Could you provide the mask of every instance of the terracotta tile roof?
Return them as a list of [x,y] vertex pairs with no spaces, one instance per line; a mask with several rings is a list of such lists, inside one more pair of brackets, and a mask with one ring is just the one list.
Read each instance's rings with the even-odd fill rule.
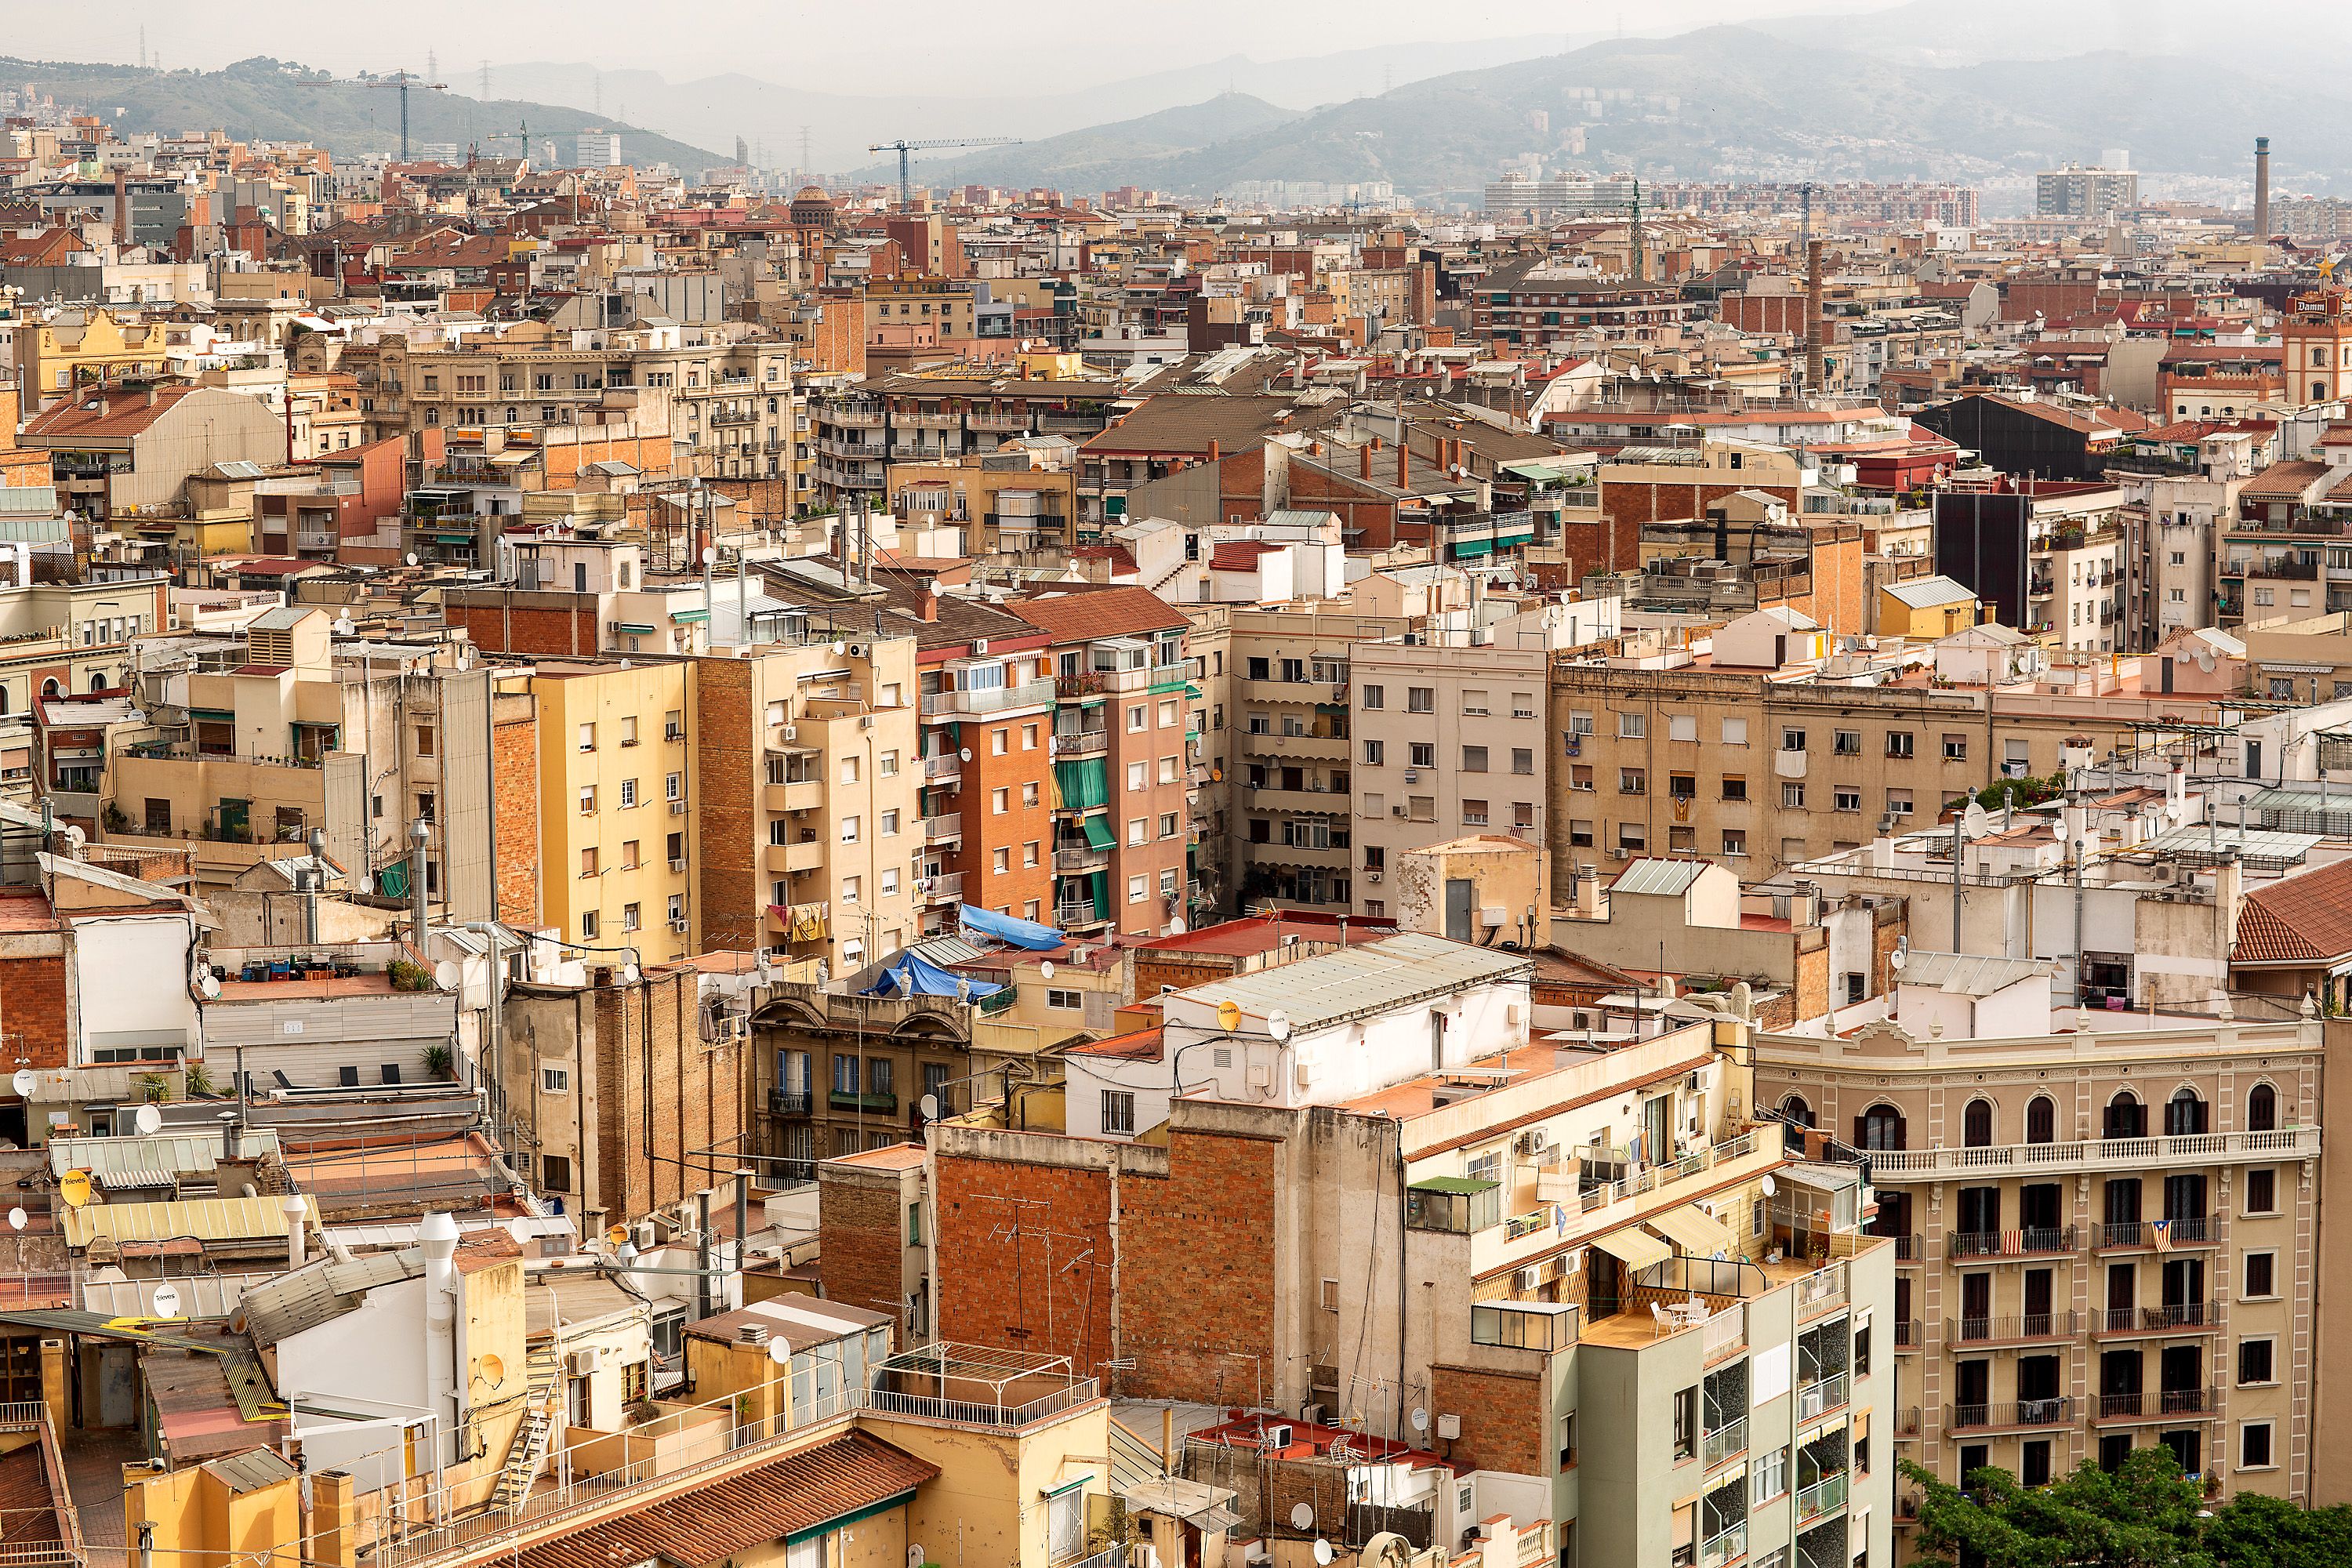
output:
[[2352,952],[2352,860],[2339,862],[2269,885],[2248,896],[2237,924],[2231,962],[2241,963],[2332,963]]
[[146,394],[120,392],[97,394],[71,402],[62,403],[34,418],[25,428],[25,437],[53,441],[67,439],[121,439],[144,433],[180,401],[204,389],[192,385],[157,387],[151,404]]
[[1051,592],[1018,600],[1005,606],[1051,635],[1057,644],[1121,637],[1138,637],[1162,630],[1183,630],[1191,625],[1185,616],[1148,590],[1129,585],[1055,584]]
[[940,1475],[940,1468],[860,1431],[802,1451],[787,1458],[669,1497],[629,1515],[543,1542],[521,1553],[517,1568],[610,1568],[656,1560],[688,1564],[712,1563],[770,1545],[786,1536],[887,1501]]
[[68,256],[89,248],[71,230],[60,227],[48,229],[34,234],[0,236],[0,267],[45,267],[65,265]]
[[1208,564],[1212,570],[1243,572],[1255,570],[1259,558],[1280,548],[1275,544],[1260,541],[1240,541],[1217,544],[1213,550]]
[[1212,442],[1217,443],[1222,456],[1231,457],[1256,445],[1303,410],[1288,395],[1223,395],[1213,394],[1164,394],[1149,397],[1118,423],[1089,438],[1083,446],[1089,452],[1205,455]]
[[2245,482],[2240,492],[2242,500],[2300,500],[2315,482],[2327,476],[2329,469],[2326,464],[2307,460],[2287,460],[2273,464]]

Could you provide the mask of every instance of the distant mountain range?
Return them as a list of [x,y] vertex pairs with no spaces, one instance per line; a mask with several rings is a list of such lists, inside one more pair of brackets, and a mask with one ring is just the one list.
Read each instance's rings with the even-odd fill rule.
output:
[[[1669,38],[1608,40],[1569,52],[1432,78],[1253,129],[1238,127],[1191,150],[1171,153],[1167,134],[1114,123],[1049,143],[1086,147],[1084,189],[1129,182],[1203,195],[1254,180],[1390,181],[1410,196],[1472,201],[1508,161],[1537,153],[1549,165],[1632,170],[1649,178],[1978,179],[2030,171],[2068,159],[2093,162],[2105,147],[2128,147],[2137,167],[2216,175],[2244,172],[2253,135],[2281,129],[2281,101],[2273,78],[2209,59],[2105,51],[2054,58],[1905,65],[1772,31],[1723,26]],[[1045,165],[997,153],[929,166],[931,184],[1044,177]],[[2295,123],[2340,123],[2352,97],[2340,88],[2297,97]],[[2337,171],[2305,165],[2309,184],[2332,183]],[[1571,128],[1582,129],[1583,151],[1567,149]],[[2282,144],[2282,170],[2297,165]]]
[[[340,80],[293,63],[257,57],[213,71],[162,71],[136,67],[0,59],[0,76],[103,116],[121,131],[172,133],[219,128],[240,139],[312,140],[343,159],[398,154],[401,97],[396,90]],[[690,174],[730,160],[703,148],[564,106],[515,100],[483,101],[459,94],[410,89],[411,147],[436,142],[463,145],[480,137],[483,155],[513,156],[520,129],[527,124],[535,148],[544,137],[556,142],[561,163],[572,163],[573,132],[597,127],[619,133],[624,159],[636,165],[668,163]]]

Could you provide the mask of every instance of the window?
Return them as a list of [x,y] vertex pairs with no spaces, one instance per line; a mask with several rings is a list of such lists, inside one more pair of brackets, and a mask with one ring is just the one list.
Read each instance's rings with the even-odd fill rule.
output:
[[[577,750],[583,752],[593,752],[596,750],[595,736],[595,727],[593,723],[583,723],[578,726]],[[425,731],[420,726],[420,740]]]
[[1990,1147],[1994,1142],[1994,1110],[1991,1101],[1980,1097],[1969,1100],[1963,1113],[1963,1146],[1974,1148]]
[[641,905],[635,902],[624,904],[623,914],[623,932],[637,931],[642,926]]
[[583,942],[593,942],[598,937],[600,931],[600,921],[596,911],[583,911],[581,916],[581,934]]
[[594,815],[597,809],[595,787],[591,785],[582,787],[579,792],[579,810],[581,815]]
[[2247,1170],[2244,1186],[2244,1212],[2251,1216],[2276,1214],[2275,1171],[2270,1167]]
[[1489,813],[1488,803],[1484,800],[1465,799],[1462,805],[1462,820],[1464,825],[1469,826],[1484,826],[1489,824]]
[[1697,736],[1697,721],[1695,715],[1670,715],[1669,720],[1669,741],[1696,742]]
[[1049,988],[1046,993],[1046,1005],[1050,1010],[1081,1011],[1083,1005],[1081,994],[1076,989]]
[[583,879],[593,878],[599,874],[599,851],[592,846],[580,850],[580,877]]
[[840,894],[842,901],[846,904],[857,904],[862,897],[862,878],[858,876],[846,876],[842,879]]
[[1130,905],[1143,902],[1150,897],[1149,876],[1139,874],[1130,877],[1128,881],[1127,900]]
[[1643,738],[1646,734],[1646,715],[1641,712],[1621,711],[1618,715],[1618,733],[1621,738]]
[[2265,1083],[2256,1085],[2249,1094],[2247,1125],[2249,1131],[2270,1131],[2277,1130],[2277,1095],[2273,1086]]
[[1181,829],[1178,815],[1172,812],[1161,814],[1159,819],[1158,837],[1161,839],[1172,838],[1178,835]]
[[1908,758],[1915,755],[1915,737],[1909,731],[1890,731],[1886,734],[1885,755],[1890,758]]
[[840,841],[845,844],[853,844],[859,841],[861,831],[861,817],[853,815],[843,817],[841,822]]
[[1721,777],[1721,798],[1727,802],[1744,802],[1748,798],[1746,776],[1727,774]]
[[2023,1443],[2019,1479],[2026,1487],[2046,1486],[2051,1479],[2052,1445],[2048,1439],[2037,1439]]
[[1512,751],[1512,773],[1516,775],[1532,775],[1534,772],[1534,752],[1532,748],[1514,747]]
[[2275,1275],[2276,1253],[2265,1251],[2245,1253],[2243,1259],[2243,1287],[2241,1299],[2251,1300],[2272,1299],[2277,1295]]
[[638,780],[632,778],[621,781],[619,795],[619,804],[622,808],[634,808],[638,803]]
[[885,868],[879,871],[879,894],[884,897],[894,896],[899,891],[900,873],[897,868]]
[[2241,1426],[2241,1452],[2238,1467],[2240,1470],[2273,1468],[2273,1423],[2269,1420],[2243,1422]]
[[1862,793],[1858,786],[1839,785],[1833,788],[1832,799],[1833,808],[1837,812],[1858,813],[1862,810]]
[[545,1155],[541,1158],[542,1189],[549,1192],[568,1193],[572,1191],[571,1160],[565,1156]]
[[1141,731],[1147,728],[1147,706],[1142,704],[1134,704],[1128,707],[1126,716],[1126,730],[1130,733]]
[[1139,760],[1128,765],[1126,788],[1130,792],[1144,790],[1147,786],[1147,765]]
[[1414,713],[1430,713],[1433,711],[1433,689],[1425,687],[1408,687],[1408,711]]
[[1781,740],[1781,749],[1785,752],[1804,752],[1807,748],[1807,731],[1801,728],[1784,728]]
[[1965,761],[1969,752],[1965,735],[1948,733],[1942,736],[1942,754],[1946,761]]
[[1488,771],[1488,749],[1482,745],[1465,745],[1462,749],[1462,770],[1467,773],[1484,773]]
[[543,1067],[541,1070],[541,1093],[559,1094],[569,1093],[569,1068],[557,1067]]
[[1130,847],[1141,846],[1149,842],[1149,819],[1139,817],[1129,821],[1127,843]]
[[1010,795],[1009,786],[997,786],[991,791],[991,811],[992,815],[1003,815],[1009,811],[1010,802]]
[[1365,685],[1361,689],[1361,706],[1366,710],[1380,710],[1384,708],[1384,687],[1377,684]]
[[1887,790],[1886,795],[1886,810],[1889,815],[1899,818],[1913,816],[1915,809],[1914,794],[1909,790]]
[[1781,789],[1783,808],[1802,809],[1805,804],[1805,785],[1800,783],[1783,783]]
[[1135,1131],[1135,1098],[1132,1092],[1107,1089],[1102,1092],[1102,1123],[1105,1133],[1131,1135]]
[[1726,718],[1721,722],[1721,739],[1723,744],[1743,746],[1748,745],[1747,720]]
[[1696,1452],[1699,1434],[1699,1386],[1693,1385],[1677,1392],[1674,1397],[1673,1436],[1675,1459],[1691,1458]]
[[877,821],[877,831],[880,837],[887,837],[898,836],[900,830],[900,812],[894,808],[880,813]]
[[2271,1384],[2276,1381],[2273,1361],[2275,1341],[2268,1337],[2243,1339],[2238,1344],[2237,1383],[2242,1386]]
[[2026,1142],[2031,1144],[2046,1144],[2055,1142],[2056,1108],[2054,1100],[2048,1096],[2036,1096],[2028,1105],[2026,1112]]
[[1434,767],[1434,742],[1408,742],[1409,765],[1418,768],[1424,767]]
[[1010,847],[1006,846],[998,846],[992,850],[992,874],[1003,874],[1010,870]]
[[1748,853],[1747,835],[1744,830],[1725,830],[1722,836],[1722,854],[1727,858],[1745,858]]
[[1022,798],[1024,806],[1033,808],[1038,806],[1041,801],[1040,784],[1034,782],[1023,784]]
[[1384,764],[1384,744],[1381,741],[1367,739],[1363,743],[1362,761],[1366,766],[1380,766]]
[[1776,1448],[1751,1456],[1753,1479],[1752,1504],[1759,1507],[1768,1500],[1784,1495],[1788,1490],[1788,1449]]
[[1646,793],[1646,777],[1645,769],[1625,768],[1620,771],[1620,794],[1638,796]]

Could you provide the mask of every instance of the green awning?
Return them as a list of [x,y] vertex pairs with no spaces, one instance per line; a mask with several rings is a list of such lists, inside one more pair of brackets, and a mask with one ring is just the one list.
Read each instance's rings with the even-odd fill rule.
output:
[[700,623],[707,622],[710,616],[707,610],[698,609],[671,612],[669,618],[673,624]]
[[1455,560],[1486,555],[1491,552],[1494,546],[1492,539],[1482,539],[1472,541],[1457,541],[1451,545],[1451,553]]
[[1111,915],[1111,907],[1108,872],[1105,870],[1093,873],[1090,878],[1093,905],[1096,916],[1099,919],[1108,920]]
[[1107,763],[1103,758],[1054,763],[1056,785],[1062,806],[1066,809],[1084,810],[1106,805],[1108,796]]
[[1171,694],[1188,689],[1188,682],[1181,679],[1156,682],[1149,688],[1149,693],[1153,695]]
[[1082,828],[1089,848],[1108,851],[1116,846],[1116,838],[1107,816],[1091,816],[1083,820]]
[[657,635],[657,628],[649,624],[616,623],[616,629],[624,633],[642,636]]
[[1409,1184],[1408,1190],[1465,1195],[1471,1195],[1493,1190],[1500,1185],[1499,1182],[1494,1180],[1444,1177],[1432,1177]]

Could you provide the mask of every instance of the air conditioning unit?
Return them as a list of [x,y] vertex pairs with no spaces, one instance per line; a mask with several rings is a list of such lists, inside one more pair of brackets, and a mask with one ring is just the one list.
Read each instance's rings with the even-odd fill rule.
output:
[[1261,1429],[1261,1443],[1263,1447],[1268,1450],[1277,1450],[1287,1447],[1291,1444],[1293,1428],[1286,1424],[1266,1426]]
[[859,728],[863,731],[869,731],[873,729],[875,724],[875,717],[869,714],[861,716],[859,721]]
[[782,726],[782,739],[788,743],[793,742],[796,739],[796,726],[788,722]]
[[684,858],[675,858],[668,860],[668,869],[675,874],[682,874],[687,870],[688,863]]
[[972,657],[983,657],[989,652],[989,644],[987,639],[982,638],[971,641],[971,651]]
[[669,928],[673,932],[684,934],[688,929],[688,921],[683,917],[670,919]]
[[1367,872],[1367,882],[1377,885],[1382,880],[1382,872],[1376,870]]
[[570,1375],[582,1376],[592,1374],[598,1369],[601,1360],[602,1347],[592,1347],[572,1350],[566,1355],[566,1367]]
[[1303,1406],[1301,1413],[1301,1420],[1309,1425],[1321,1425],[1324,1419],[1326,1406],[1320,1403],[1308,1403]]
[[1514,1270],[1513,1284],[1514,1290],[1531,1291],[1538,1288],[1538,1271],[1532,1267],[1523,1267]]
[[1407,816],[1407,807],[1402,805],[1397,805],[1391,807],[1392,817],[1402,818]]
[[1408,784],[1415,784],[1420,782],[1420,772],[1409,769],[1403,774],[1404,782]]
[[1436,1434],[1441,1440],[1458,1440],[1461,1434],[1461,1416],[1456,1413],[1441,1413],[1436,1419]]
[[687,803],[683,798],[668,801],[669,814],[682,816],[687,810]]
[[1514,1141],[1514,1153],[1523,1159],[1531,1158],[1542,1152],[1549,1147],[1544,1134],[1539,1131],[1522,1131]]
[[866,656],[866,645],[856,642],[849,642],[845,648],[846,657],[853,658],[859,658]]
[[1630,858],[1631,850],[1625,846],[1611,847],[1609,853],[1612,859],[1618,860],[1625,860]]

